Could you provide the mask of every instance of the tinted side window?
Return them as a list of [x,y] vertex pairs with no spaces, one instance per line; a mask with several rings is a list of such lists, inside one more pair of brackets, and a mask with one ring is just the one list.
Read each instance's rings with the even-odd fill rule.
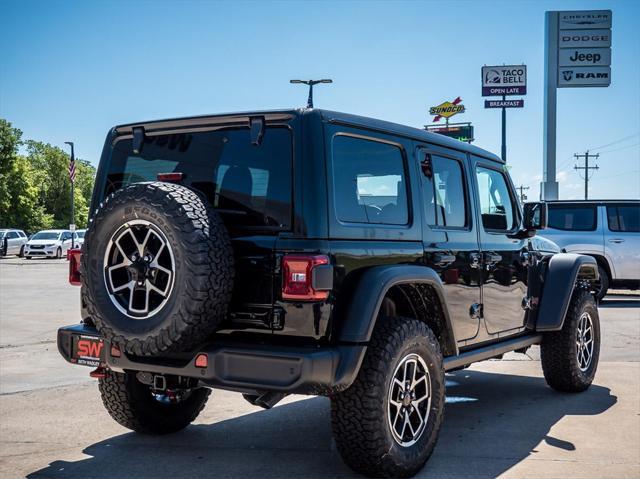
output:
[[467,227],[466,201],[462,167],[460,162],[452,159],[431,155],[431,159],[433,174],[432,191],[427,191],[426,200],[429,204],[425,206],[435,212],[427,215],[431,226],[454,227]]
[[619,205],[615,206],[607,206],[608,225],[610,231],[625,232],[640,232],[640,206],[634,205]]
[[508,231],[514,229],[516,220],[514,204],[510,194],[506,180],[503,174],[496,170],[482,167],[478,167],[476,172],[483,227],[487,230],[491,230]]
[[14,239],[18,237],[18,234],[16,232],[12,231],[8,233],[7,236],[8,239]]
[[549,205],[548,214],[548,226],[556,229],[572,231],[592,231],[596,229],[596,206],[590,206],[553,205]]
[[333,176],[335,209],[339,220],[347,222],[362,223],[403,225],[408,223],[407,193],[403,155],[400,149],[396,146],[374,141],[361,139],[338,134],[333,140]]

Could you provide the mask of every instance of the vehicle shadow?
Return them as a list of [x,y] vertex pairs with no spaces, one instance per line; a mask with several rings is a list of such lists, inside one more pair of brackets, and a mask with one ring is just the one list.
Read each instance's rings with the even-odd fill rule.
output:
[[[162,437],[153,437],[127,433],[88,446],[83,451],[89,458],[73,462],[59,460],[42,469],[29,474],[29,478],[49,477],[53,478],[174,477],[215,477],[306,478],[351,477],[355,476],[341,461],[331,437],[329,414],[329,400],[325,398],[313,398],[207,425],[194,425],[179,433]],[[464,370],[447,376],[447,396],[446,415],[438,445],[430,461],[417,477],[495,477],[529,456],[541,441],[565,451],[575,451],[576,446],[562,437],[550,437],[549,430],[565,415],[599,415],[618,401],[608,388],[593,385],[586,393],[570,395],[557,393],[547,387],[541,378],[518,376]],[[211,399],[209,407],[215,407],[215,398]]]

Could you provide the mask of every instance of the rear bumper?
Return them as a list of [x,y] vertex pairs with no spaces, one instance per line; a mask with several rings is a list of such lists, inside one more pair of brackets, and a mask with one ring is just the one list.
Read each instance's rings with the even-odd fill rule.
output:
[[[110,346],[106,340],[100,364],[116,372],[131,371],[141,371],[162,375],[171,375],[196,378],[204,385],[241,392],[254,392],[273,391],[306,394],[327,394],[347,389],[355,379],[366,350],[366,346],[350,345],[316,348],[310,348],[225,342],[213,342],[188,355],[179,357],[133,357],[122,353],[120,357],[112,357]],[[59,328],[57,341],[59,353],[69,362],[77,364],[72,355],[73,335],[101,337],[94,328],[83,325],[75,325]],[[202,369],[195,366],[195,358],[202,353],[207,354],[208,366]]]

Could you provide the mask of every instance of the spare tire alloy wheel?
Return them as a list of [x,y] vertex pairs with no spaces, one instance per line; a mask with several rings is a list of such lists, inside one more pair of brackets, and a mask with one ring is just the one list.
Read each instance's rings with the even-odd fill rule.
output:
[[395,440],[400,446],[407,447],[411,446],[419,440],[425,429],[428,419],[431,403],[431,380],[428,367],[422,357],[412,353],[404,357],[396,368],[389,388],[388,399],[388,414],[389,426]]
[[125,352],[138,356],[159,355],[166,351],[184,351],[195,347],[216,330],[225,318],[233,287],[233,251],[227,231],[219,216],[206,200],[185,186],[158,182],[133,184],[107,197],[96,213],[86,234],[81,260],[83,296],[89,316],[102,336]]
[[112,235],[105,251],[104,262],[104,280],[110,298],[116,308],[125,315],[137,319],[147,319],[159,312],[170,297],[175,277],[175,261],[171,245],[160,229],[147,220],[134,220],[126,223]]

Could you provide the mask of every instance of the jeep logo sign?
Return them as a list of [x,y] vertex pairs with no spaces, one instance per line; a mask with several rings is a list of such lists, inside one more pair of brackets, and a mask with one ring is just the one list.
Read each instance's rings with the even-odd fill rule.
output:
[[595,47],[602,47],[606,48],[611,46],[611,31],[607,29],[596,29],[594,30],[560,30],[559,35],[559,48],[572,48]]
[[563,49],[559,50],[559,66],[607,66],[611,64],[611,50],[608,48],[586,48],[582,49]]
[[610,67],[587,67],[565,68],[559,68],[558,87],[582,87],[605,86],[610,85],[611,77],[611,72]]

